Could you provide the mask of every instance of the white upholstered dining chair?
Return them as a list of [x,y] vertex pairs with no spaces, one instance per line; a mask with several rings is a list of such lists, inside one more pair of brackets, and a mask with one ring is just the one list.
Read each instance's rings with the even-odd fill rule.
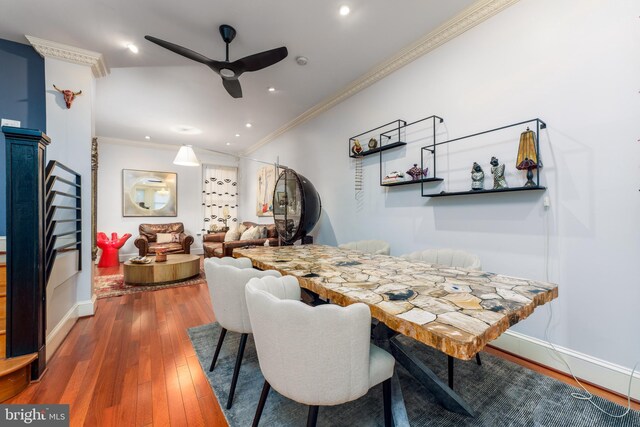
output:
[[391,426],[391,381],[395,360],[390,354],[370,343],[371,314],[367,305],[358,303],[345,307],[329,304],[316,307],[311,307],[299,301],[300,289],[296,278],[289,276],[279,278],[267,277],[250,280],[246,287],[246,298],[260,367],[265,381],[252,426],[258,425],[271,386],[284,397],[309,406],[307,426],[316,426],[319,406],[336,405],[352,401],[366,394],[371,387],[383,382],[385,426]]
[[361,240],[347,243],[337,246],[342,249],[346,249],[357,250],[366,253],[373,254],[390,255],[390,245],[386,241],[380,240]]
[[481,262],[478,256],[474,254],[460,250],[454,249],[428,249],[426,250],[418,251],[403,255],[400,256],[406,259],[423,261],[434,264],[451,267],[459,267],[474,270],[481,270]]
[[226,407],[230,409],[232,405],[241,364],[248,335],[252,330],[245,298],[245,286],[251,278],[269,276],[279,277],[280,273],[274,270],[262,271],[252,268],[251,260],[247,258],[237,258],[225,257],[223,258],[207,258],[204,262],[204,268],[214,312],[217,321],[222,328],[209,371],[213,371],[227,331],[235,332],[241,334],[240,342]]

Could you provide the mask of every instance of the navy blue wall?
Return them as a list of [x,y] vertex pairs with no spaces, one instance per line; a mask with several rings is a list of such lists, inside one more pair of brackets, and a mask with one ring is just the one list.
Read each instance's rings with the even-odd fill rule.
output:
[[[45,87],[45,79],[44,60],[31,46],[0,39],[0,118],[17,120],[21,121],[21,127],[36,129],[46,132]],[[6,235],[6,161],[4,134],[0,133],[0,236]]]

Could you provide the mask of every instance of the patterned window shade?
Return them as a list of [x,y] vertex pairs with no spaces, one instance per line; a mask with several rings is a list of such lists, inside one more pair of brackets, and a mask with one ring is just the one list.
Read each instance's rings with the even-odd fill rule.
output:
[[203,165],[203,188],[202,192],[203,198],[203,232],[207,232],[215,226],[221,227],[225,226],[225,212],[226,214],[226,225],[232,228],[238,221],[238,199],[237,168],[220,166]]

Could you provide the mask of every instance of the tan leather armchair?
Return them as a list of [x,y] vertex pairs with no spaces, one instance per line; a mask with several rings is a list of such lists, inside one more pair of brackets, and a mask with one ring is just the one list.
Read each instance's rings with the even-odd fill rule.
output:
[[211,257],[222,257],[222,248],[226,232],[217,232],[213,233],[203,234],[203,248],[204,254],[206,258]]
[[[136,239],[134,243],[139,250],[139,256],[151,255],[155,255],[159,248],[163,248],[167,254],[190,254],[190,247],[194,241],[194,237],[184,233],[184,228],[183,223],[169,223],[167,224],[140,224],[139,229],[140,234]],[[180,237],[178,242],[162,243],[157,242],[157,233],[165,233],[176,234]]]

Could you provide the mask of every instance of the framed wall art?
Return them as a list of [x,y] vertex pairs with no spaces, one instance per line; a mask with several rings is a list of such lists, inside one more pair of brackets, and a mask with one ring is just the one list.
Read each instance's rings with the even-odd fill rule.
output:
[[122,178],[123,186],[123,217],[173,217],[177,216],[177,174],[173,172],[147,171],[141,170],[123,169],[123,174]]
[[273,216],[273,199],[276,179],[278,178],[279,173],[277,173],[275,166],[268,165],[258,169],[257,184],[257,196],[256,215],[260,217],[266,217]]

